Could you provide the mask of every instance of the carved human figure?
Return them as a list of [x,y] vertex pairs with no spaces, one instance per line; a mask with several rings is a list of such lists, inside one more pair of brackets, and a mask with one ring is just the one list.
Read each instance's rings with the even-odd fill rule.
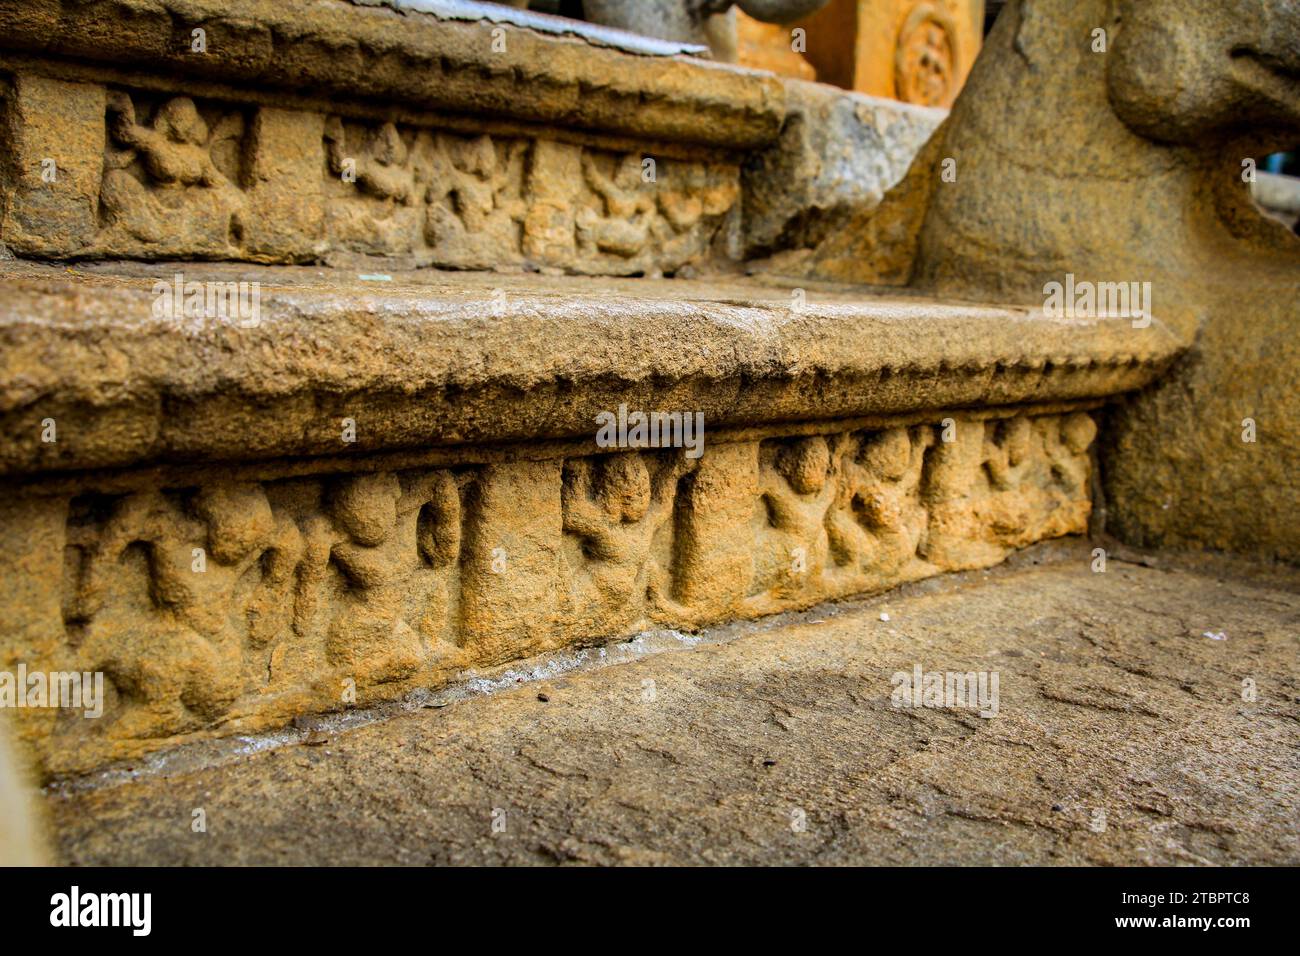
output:
[[989,500],[981,505],[981,513],[998,532],[1009,534],[1023,532],[1028,526],[1035,502],[1031,502],[1034,489],[1021,487],[1026,484],[1023,467],[1030,456],[1034,442],[1038,439],[1029,419],[1023,415],[1007,419],[987,422],[985,426],[984,467],[988,476],[990,491]]
[[[140,242],[156,243],[175,231],[166,223],[167,216],[186,215],[189,247],[181,252],[206,253],[229,250],[233,223],[244,206],[243,194],[219,169],[213,158],[215,146],[228,140],[240,140],[245,129],[239,113],[225,113],[215,127],[209,127],[190,97],[174,97],[158,108],[149,125],[138,121],[133,100],[126,92],[109,91],[107,127],[110,141],[100,199],[109,226]],[[145,181],[131,174],[129,167],[139,164]]]
[[410,166],[410,152],[396,126],[390,122],[383,123],[360,149],[349,145],[345,127],[340,117],[332,116],[325,122],[324,141],[331,170],[346,181],[354,181],[359,189],[371,196],[405,205],[413,204],[417,195],[415,170]]
[[782,443],[770,464],[760,472],[760,495],[768,517],[771,547],[763,557],[765,565],[759,578],[771,581],[772,595],[777,597],[814,587],[824,572],[830,546],[827,515],[839,491],[839,453],[847,436],[802,436]]
[[399,525],[405,535],[413,526],[418,563],[416,573],[409,578],[405,602],[406,610],[429,654],[435,657],[454,652],[460,637],[449,617],[453,599],[451,592],[456,583],[454,575],[460,560],[463,513],[458,483],[450,472],[437,471],[417,476],[409,476],[402,498],[398,502]]
[[1087,453],[1097,433],[1097,426],[1092,416],[1083,412],[1077,412],[1058,419],[1042,421],[1042,426],[1047,432],[1046,448],[1052,465],[1053,475],[1069,494],[1078,497],[1089,497],[1089,483],[1091,475],[1091,461]]
[[297,530],[287,517],[274,515],[261,487],[252,484],[200,489],[187,511],[176,498],[155,490],[133,493],[115,501],[103,525],[70,535],[70,544],[79,556],[80,570],[71,581],[64,614],[78,626],[81,659],[92,669],[103,670],[135,707],[125,708],[113,732],[120,735],[169,733],[218,719],[243,690],[244,643],[256,648],[287,629],[293,577],[301,546]]
[[453,249],[471,264],[489,264],[505,250],[514,250],[516,225],[524,219],[528,208],[524,193],[524,168],[532,144],[524,140],[507,140],[500,155],[497,144],[487,135],[472,138],[439,134],[430,139],[427,151],[427,169],[422,170],[428,205],[424,235],[431,246]]
[[913,429],[897,427],[866,435],[846,447],[842,459],[843,479],[834,509],[829,513],[827,526],[832,554],[837,564],[888,581],[915,557],[926,532],[927,515],[919,496],[926,449],[934,442],[932,430],[923,426]]
[[[1188,351],[1163,384],[1136,395],[1108,418],[1111,433],[1101,452],[1110,532],[1144,545],[1209,547],[1300,561],[1300,530],[1275,518],[1300,502],[1300,443],[1284,439],[1300,383],[1296,287],[1300,269],[1300,238],[1253,207],[1250,180],[1265,156],[1294,147],[1299,137],[1300,4],[1263,0],[1223,3],[1182,0],[1013,0],[1005,5],[949,117],[887,201],[830,228],[814,256],[813,274],[842,281],[877,282],[878,242],[886,225],[915,240],[915,258],[893,273],[924,294],[1043,306],[1045,286],[1071,275],[1084,282],[1148,282],[1152,297],[1138,323],[1117,322],[1133,355],[1172,337]],[[1085,144],[1072,163],[1061,164],[1061,141]],[[1244,419],[1254,423],[1256,441],[1243,439]],[[1257,438],[1265,423],[1275,429],[1272,441]]]
[[187,97],[173,98],[160,107],[154,117],[152,127],[140,124],[137,120],[133,102],[127,94],[115,90],[108,96],[109,131],[114,140],[122,146],[135,151],[150,176],[160,184],[213,186],[224,178],[213,162],[210,151],[211,132],[191,99]]
[[409,534],[399,534],[398,504],[403,492],[396,474],[374,473],[338,478],[329,492],[330,513],[343,537],[331,547],[331,561],[343,577],[330,623],[326,646],[328,661],[348,670],[357,685],[409,676],[424,660],[423,642],[403,617],[405,585],[416,560],[414,517],[409,522]]
[[581,570],[590,576],[591,587],[577,597],[575,611],[583,621],[595,617],[602,626],[624,626],[645,613],[647,596],[652,606],[668,597],[668,569],[660,565],[651,553],[655,536],[671,514],[677,479],[692,466],[684,455],[650,456],[637,451],[566,461],[563,476],[562,503],[564,532],[578,537],[586,563]]
[[657,208],[657,204],[652,185],[644,180],[642,158],[629,153],[620,159],[612,176],[606,174],[592,155],[584,151],[582,158],[583,175],[587,184],[600,200],[601,211],[585,206],[579,209],[576,218],[580,245],[592,246],[601,251],[627,258],[635,256],[645,248]]

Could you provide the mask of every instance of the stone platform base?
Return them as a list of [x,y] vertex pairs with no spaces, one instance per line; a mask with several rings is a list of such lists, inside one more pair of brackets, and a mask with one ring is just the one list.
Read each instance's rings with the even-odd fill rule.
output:
[[[1095,409],[1105,397],[1151,380],[1176,352],[1159,324],[1136,331],[1123,319],[1061,324],[1027,312],[759,285],[519,279],[423,274],[351,281],[311,270],[186,268],[185,280],[263,282],[256,325],[157,314],[155,282],[171,283],[169,266],[123,266],[94,273],[12,266],[0,311],[0,421],[15,438],[0,457],[5,492],[0,501],[0,670],[103,674],[104,714],[89,719],[71,710],[19,709],[20,730],[48,774],[74,773],[197,738],[265,730],[303,714],[373,704],[520,657],[660,627],[685,629],[788,610],[950,571],[991,566],[1026,544],[1087,529]],[[696,442],[601,442],[600,418],[640,412],[672,413],[704,423]]]

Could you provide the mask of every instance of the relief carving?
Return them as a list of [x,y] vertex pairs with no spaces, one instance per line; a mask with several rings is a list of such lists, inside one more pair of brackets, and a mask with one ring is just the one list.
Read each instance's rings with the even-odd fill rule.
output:
[[341,681],[351,680],[363,701],[447,681],[468,667],[489,666],[543,650],[660,627],[687,627],[801,607],[834,597],[874,591],[943,571],[987,566],[1032,540],[1086,530],[1093,421],[1087,413],[988,420],[958,417],[950,430],[926,424],[714,444],[696,461],[679,449],[640,450],[452,469],[420,469],[151,489],[126,494],[77,496],[68,507],[63,555],[61,650],[54,651],[51,668],[104,671],[111,689],[99,747],[139,747],[230,724],[265,726],[304,710],[342,707]]
[[926,530],[926,510],[919,493],[925,457],[934,440],[933,430],[926,425],[910,428],[894,428],[861,438],[844,458],[845,481],[830,516],[828,535],[836,565],[858,572],[869,572],[886,582],[901,574],[915,559],[923,543]]
[[333,177],[330,232],[342,247],[377,254],[412,254],[434,265],[478,269],[504,265],[556,268],[574,272],[624,274],[671,271],[705,254],[739,194],[737,171],[702,163],[663,160],[650,166],[640,154],[620,154],[575,145],[510,137],[476,136],[400,128],[389,122],[373,130],[332,116],[325,124],[325,147]]
[[109,90],[107,105],[107,139],[100,202],[101,231],[94,244],[106,254],[128,255],[165,252],[199,256],[235,256],[242,242],[242,218],[246,212],[246,200],[241,188],[245,118],[239,111],[211,107],[202,112],[190,97],[175,97],[162,101],[146,115],[144,102],[122,91]]
[[662,611],[669,596],[671,570],[670,533],[678,479],[694,464],[682,456],[626,453],[570,460],[564,465],[562,499],[564,533],[576,541],[579,556],[571,570],[575,619],[613,630],[629,627],[649,613]]
[[512,135],[454,132],[266,107],[244,109],[219,102],[108,89],[102,101],[104,148],[96,189],[93,239],[65,254],[149,258],[182,257],[280,262],[314,261],[335,252],[407,259],[413,265],[463,269],[526,268],[585,274],[662,274],[708,256],[724,231],[739,197],[739,169],[731,165],[664,158]]

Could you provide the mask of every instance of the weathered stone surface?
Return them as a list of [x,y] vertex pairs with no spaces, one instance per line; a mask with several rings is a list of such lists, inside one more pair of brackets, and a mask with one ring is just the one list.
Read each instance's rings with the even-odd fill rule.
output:
[[[193,461],[252,461],[300,455],[331,456],[487,442],[593,437],[595,415],[628,402],[629,408],[700,411],[710,429],[974,407],[1101,398],[1150,383],[1178,355],[1175,341],[1157,320],[1137,335],[1123,319],[1059,321],[1021,310],[952,305],[918,298],[874,298],[810,286],[800,303],[788,288],[752,282],[621,282],[420,272],[394,275],[389,282],[362,282],[343,270],[183,266],[184,281],[261,281],[260,322],[244,329],[232,319],[156,315],[155,281],[172,288],[178,266],[118,266],[69,276],[64,270],[8,263],[0,293],[0,426],[11,439],[0,446],[0,474]],[[46,418],[57,423],[57,442],[44,441]],[[355,443],[343,441],[344,418],[355,422]]]
[[[0,4],[0,51],[70,58],[110,71],[147,69],[200,83],[260,86],[300,100],[308,89],[325,101],[375,99],[425,110],[445,110],[609,133],[743,149],[769,142],[780,127],[784,101],[778,78],[733,69],[693,57],[636,55],[576,35],[547,33],[488,20],[471,20],[336,0],[100,0],[71,4],[58,0],[3,0]],[[193,50],[194,29],[205,30],[205,53]]]
[[103,150],[105,91],[95,85],[65,82],[36,75],[6,77],[0,73],[0,239],[14,249],[37,255],[57,255],[90,242],[95,233],[101,192],[102,162],[96,158]]
[[[338,252],[403,259],[411,264],[480,269],[524,266],[596,274],[659,274],[705,259],[721,236],[740,195],[736,164],[648,156],[522,136],[473,135],[385,122],[355,122],[331,115],[103,88],[90,84],[61,84],[23,73],[15,81],[13,164],[26,175],[13,186],[10,214],[0,226],[0,235],[12,252],[27,256],[310,261]],[[47,183],[40,179],[43,162],[64,165],[63,178]],[[93,157],[102,152],[102,175]]]
[[[789,84],[789,117],[778,141],[755,155],[742,172],[738,162],[665,156],[648,143],[643,150],[612,149],[555,140],[542,131],[520,134],[358,120],[334,114],[50,80],[24,72],[13,77],[11,166],[27,175],[1,187],[11,211],[0,225],[0,237],[16,255],[59,258],[226,259],[267,262],[309,262],[339,254],[382,257],[405,263],[468,269],[526,268],[600,275],[653,275],[818,243],[845,210],[873,207],[899,179],[942,115],[809,84]],[[59,169],[56,182],[40,180],[48,162]]]
[[[811,258],[811,274],[843,281],[879,281],[878,240],[893,211],[918,246],[909,284],[929,294],[1014,301],[1043,307],[1050,282],[1150,283],[1151,306],[1191,349],[1187,359],[1165,385],[1142,394],[1112,420],[1103,456],[1111,528],[1134,542],[1246,551],[1293,561],[1300,559],[1300,535],[1292,524],[1275,520],[1300,502],[1300,446],[1289,438],[1295,394],[1300,394],[1300,349],[1294,334],[1300,239],[1253,207],[1244,170],[1273,151],[1293,145],[1300,128],[1293,77],[1300,66],[1300,13],[1290,4],[1247,3],[1022,0],[1006,5],[960,100],[902,185],[881,206],[840,225]],[[1258,441],[1242,440],[1253,421]],[[1065,162],[1061,142],[1073,144]]]
[[[1156,1],[1110,20],[1111,54],[1088,51],[1090,24],[1112,7],[1023,0],[1005,16],[966,96],[895,188],[889,189],[938,117],[673,57],[641,56],[551,34],[483,24],[345,3],[104,0],[73,5],[0,3],[5,139],[0,145],[0,238],[24,256],[146,260],[67,266],[4,265],[0,295],[0,509],[0,666],[102,672],[109,678],[105,717],[85,720],[51,710],[24,713],[20,734],[47,774],[73,773],[177,743],[278,726],[302,714],[394,699],[526,655],[657,627],[693,629],[1001,561],[1016,548],[1087,528],[1097,421],[1118,422],[1103,438],[1110,523],[1137,540],[1195,541],[1293,556],[1294,533],[1270,526],[1296,493],[1292,452],[1215,470],[1228,442],[1224,413],[1249,399],[1270,443],[1298,367],[1281,325],[1295,251],[1197,149],[1226,139],[1234,115],[1291,135],[1295,111],[1255,71],[1292,63],[1294,50],[1271,32],[1215,34],[1218,14],[1200,3],[1186,22],[1197,68],[1224,35],[1238,53],[1216,86],[1178,85],[1187,63],[1148,59],[1171,8]],[[620,407],[701,413],[709,425],[702,459],[674,449],[596,447],[595,415]],[[1145,317],[1048,319],[1041,286],[1069,272],[1098,282],[1150,281],[1156,293]],[[174,282],[255,282],[261,311],[246,323],[159,307]],[[701,279],[741,256],[772,253],[755,271],[797,270],[813,279]],[[1278,375],[1264,382],[1230,345],[1229,304]],[[1178,358],[1184,390],[1154,390],[1117,416],[1100,403],[1153,383]],[[65,191],[31,177],[49,143],[71,152]],[[1264,510],[1237,524],[1231,493],[1265,482]],[[1006,105],[1037,83],[1043,112],[1006,118]],[[1175,486],[1198,501],[1163,517],[1148,506]],[[887,299],[821,281],[911,283]],[[1062,173],[1060,131],[1095,133]],[[197,61],[180,41],[202,25],[209,50]],[[1054,77],[1061,63],[1079,66],[1083,96]],[[1190,94],[1168,110],[1169,82]]]
[[[264,281],[255,323],[156,309],[174,289],[176,266],[116,264],[85,272],[10,262],[0,302],[0,418],[18,441],[6,445],[0,667],[105,673],[106,716],[88,720],[51,710],[24,711],[21,734],[47,774],[75,772],[178,742],[277,726],[301,714],[391,698],[530,653],[591,642],[651,626],[690,627],[782,610],[963,567],[987,566],[1029,542],[1084,530],[1089,510],[1087,403],[1148,382],[1177,355],[1173,340],[1156,320],[1138,350],[1114,321],[1060,323],[1023,313],[910,299],[868,299],[827,289],[790,290],[773,284],[451,275],[425,270],[362,283],[341,270],[183,265],[182,281]],[[705,415],[703,458],[681,450],[601,450],[593,443],[597,413],[624,405]]]
[[[545,270],[598,275],[652,275],[734,270],[736,259],[814,245],[847,203],[874,202],[897,178],[937,116],[684,57],[627,53],[598,40],[443,13],[332,1],[302,9],[250,0],[217,9],[212,0],[111,0],[68,8],[47,0],[8,0],[0,8],[0,101],[12,134],[0,142],[0,243],[17,255],[50,258],[224,259],[257,262],[350,262],[362,256],[394,260],[386,266]],[[206,52],[195,52],[181,40],[202,28]],[[58,164],[58,182],[39,179],[48,161]]]
[[454,459],[443,468],[393,466],[352,458],[347,472],[233,477],[198,468],[164,480],[150,471],[104,481],[89,476],[61,495],[48,487],[6,498],[0,545],[1,670],[104,673],[109,691],[101,719],[51,709],[21,710],[21,731],[49,774],[79,771],[187,739],[277,726],[301,713],[381,700],[445,682],[460,671],[657,626],[686,628],[813,604],[826,598],[878,590],[947,570],[989,566],[1032,541],[1085,531],[1090,507],[1088,446],[1096,429],[1087,413],[1004,417],[937,415],[930,422],[851,430],[825,426],[744,439],[715,438],[698,460],[679,449],[557,453],[540,447],[494,464]]
[[754,156],[746,165],[742,179],[746,252],[750,256],[815,246],[825,238],[846,211],[871,211],[901,181],[919,150],[947,115],[941,111],[901,105],[812,83],[789,82],[786,120],[778,144]]
[[[1300,277],[1300,241],[1251,207],[1242,160],[1261,157],[1300,132],[1293,80],[1279,71],[1300,69],[1300,12],[1290,5],[1251,3],[1236,13],[1216,3],[1126,3],[1113,12],[1103,3],[1065,4],[1040,1],[1007,8],[990,43],[995,47],[950,122],[946,148],[962,169],[958,183],[938,187],[923,238],[919,278],[927,288],[1011,292],[1024,301],[1067,272],[1096,281],[1150,281],[1155,307],[1196,346],[1177,376],[1114,419],[1104,470],[1112,528],[1137,543],[1206,546],[1300,559],[1300,532],[1275,516],[1292,511],[1300,496],[1300,446],[1289,438],[1295,397],[1300,391],[1300,351],[1294,333]],[[1011,129],[996,101],[1024,94],[1034,70],[1037,107]],[[1069,179],[1052,176],[1060,161],[1053,141],[1080,130]],[[1088,37],[1096,26],[1111,31],[1110,53],[1092,53]],[[1258,442],[1242,441],[1246,418],[1257,423]],[[996,145],[988,137],[993,124],[1000,128]]]
[[[934,580],[876,600],[705,633],[693,649],[643,655],[653,638],[607,650],[632,662],[558,676],[541,661],[504,677],[511,687],[349,730],[328,724],[309,746],[281,739],[279,749],[232,747],[218,765],[176,756],[155,774],[51,794],[48,801],[62,860],[75,864],[298,865],[452,864],[1117,865],[1292,865],[1300,863],[1300,769],[1294,744],[1300,667],[1293,619],[1300,610],[1300,580],[1258,567],[1184,566],[1162,560],[1112,561],[1103,575],[1090,571],[1089,543],[1059,554],[1031,553],[993,571]],[[983,720],[971,710],[892,707],[893,674],[924,670],[999,673],[998,716]],[[209,832],[197,836],[189,830],[193,808],[205,807]],[[540,673],[547,682],[515,685],[514,675]],[[491,830],[496,809],[505,811],[505,832]],[[1257,686],[1252,700],[1242,700],[1247,677]]]
[[[469,657],[497,663],[555,646],[566,637],[561,620],[565,588],[573,588],[575,575],[566,574],[561,552],[567,530],[562,499],[562,472],[568,461],[554,460],[510,462],[484,466],[470,490],[473,497],[466,522],[463,558],[458,645],[472,644]],[[632,557],[645,561],[644,550]]]

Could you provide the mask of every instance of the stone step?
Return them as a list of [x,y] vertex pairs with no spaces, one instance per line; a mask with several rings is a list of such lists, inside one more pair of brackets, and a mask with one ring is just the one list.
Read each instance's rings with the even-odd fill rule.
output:
[[14,65],[63,80],[154,76],[146,88],[258,89],[257,98],[278,103],[335,102],[345,111],[372,102],[573,129],[743,150],[769,143],[779,132],[786,108],[783,81],[771,74],[714,63],[680,47],[590,25],[524,15],[493,4],[421,2],[378,3],[367,0],[117,0],[74,5],[58,0],[0,0],[0,50],[9,51]]
[[[787,423],[930,414],[937,410],[1096,400],[1149,384],[1181,350],[1160,321],[1139,329],[1127,318],[1055,320],[1033,309],[941,302],[903,293],[875,295],[832,287],[792,287],[752,280],[650,282],[422,271],[363,275],[339,270],[187,263],[64,268],[12,262],[0,264],[0,424],[11,438],[0,450],[0,474],[15,476],[96,468],[368,453],[500,442],[575,439],[590,444],[600,411],[628,409],[701,412],[711,435],[726,430],[788,430]],[[54,420],[58,441],[45,441],[45,419]],[[343,440],[343,419],[354,422],[354,440]]]
[[[739,280],[718,283],[436,273],[357,276],[330,269],[141,264],[82,269],[8,263],[0,290],[0,423],[14,439],[4,453],[0,594],[7,616],[0,661],[10,671],[101,675],[103,716],[69,721],[54,710],[20,709],[20,730],[49,773],[72,773],[181,742],[268,729],[302,714],[395,699],[519,657],[658,627],[687,629],[796,608],[950,571],[993,565],[1024,544],[1086,530],[1091,500],[1089,446],[1097,428],[1090,412],[1108,397],[1149,383],[1179,350],[1158,320],[1139,330],[1127,320],[1058,321],[1030,311]],[[174,293],[180,283],[257,283],[257,312],[186,316]],[[645,441],[601,426],[640,413],[681,413]]]
[[[1092,498],[1091,446],[1104,402],[1153,382],[1188,345],[1159,320],[1053,320],[1036,307],[942,301],[912,291],[784,282],[761,275],[799,261],[853,212],[871,217],[944,115],[725,66],[627,37],[443,0],[382,4],[332,0],[133,0],[71,5],[51,0],[0,0],[0,250],[23,258],[0,263],[0,530],[0,666],[5,674],[86,675],[99,717],[75,721],[56,708],[20,708],[19,732],[47,775],[75,773],[184,742],[271,729],[305,714],[397,700],[504,662],[654,628],[692,629],[995,563],[1028,543],[1087,530]],[[909,190],[868,232],[875,275],[905,284],[925,206]]]
[[421,3],[419,9],[333,0],[137,0],[69,6],[56,0],[2,0],[0,9],[0,207],[0,247],[22,256],[49,259],[189,259],[305,263],[355,256],[384,256],[411,266],[482,269],[506,266],[583,274],[654,275],[684,273],[817,241],[823,216],[851,205],[875,204],[899,179],[944,114],[685,56],[632,36],[569,21],[518,14],[493,4]]

